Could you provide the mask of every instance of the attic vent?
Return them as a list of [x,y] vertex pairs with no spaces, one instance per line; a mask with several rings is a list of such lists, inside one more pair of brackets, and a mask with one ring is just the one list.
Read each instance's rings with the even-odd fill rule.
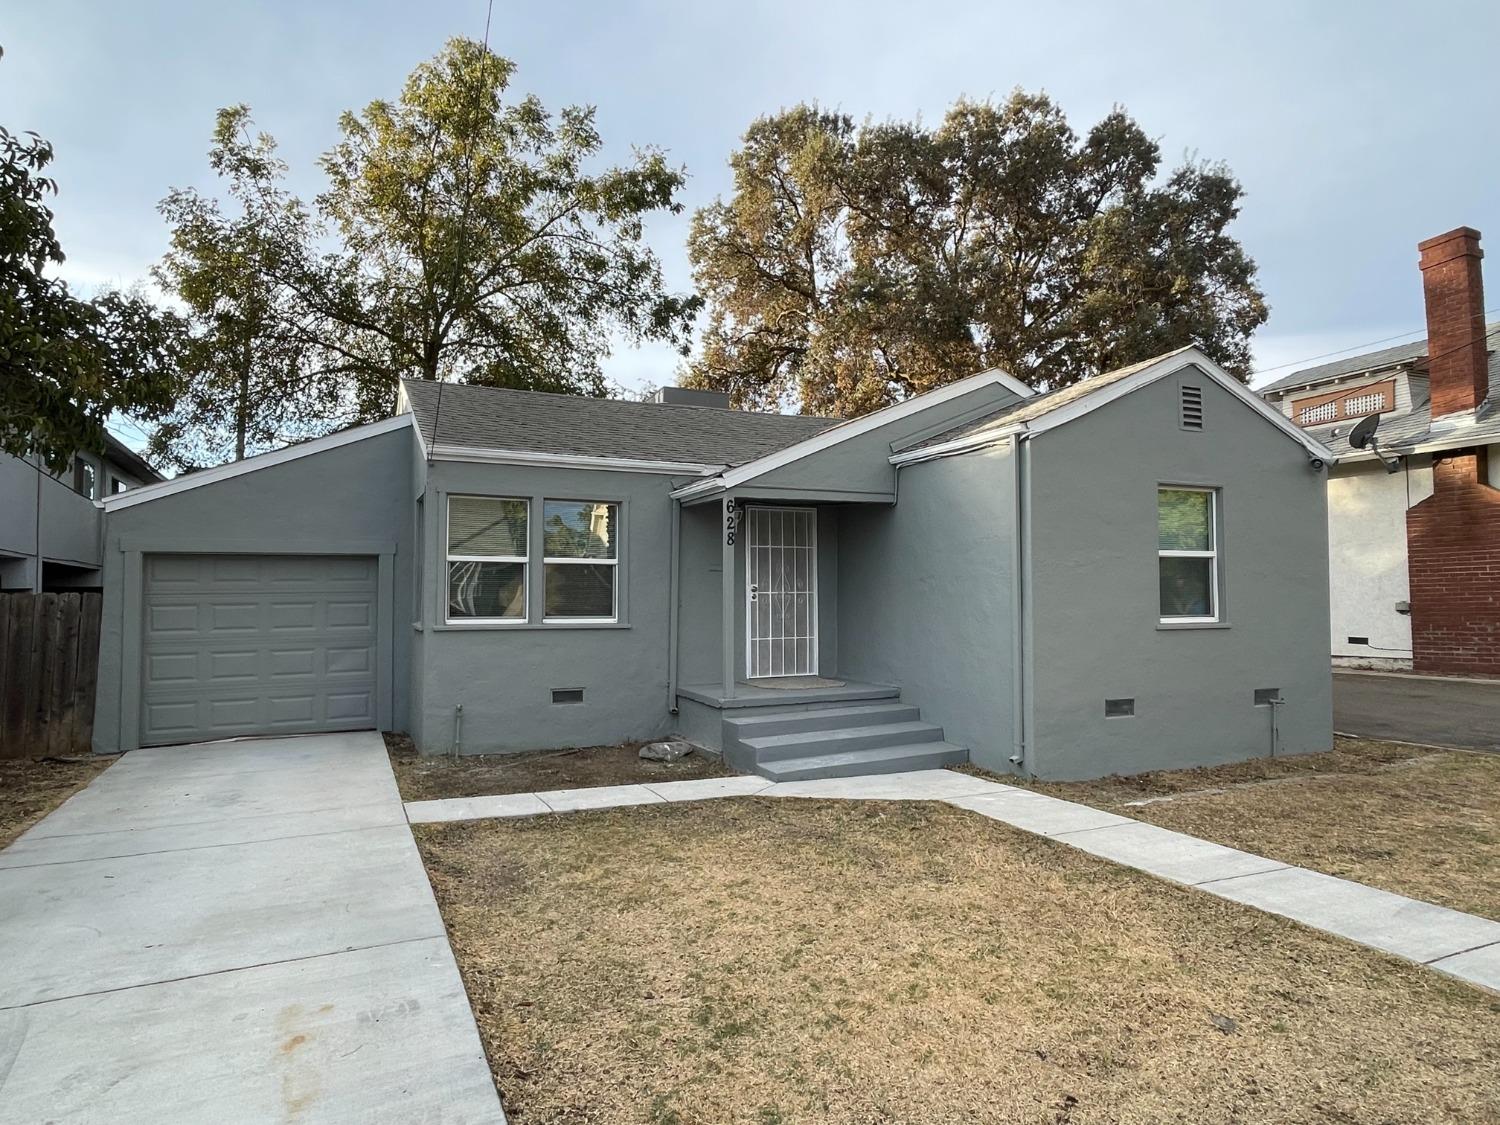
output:
[[584,702],[584,689],[580,688],[554,688],[551,692],[551,699],[553,704],[576,704]]
[[1134,698],[1105,699],[1105,717],[1111,717],[1134,716]]
[[1192,430],[1202,430],[1204,422],[1202,396],[1202,388],[1197,386],[1183,385],[1180,388],[1180,423],[1182,428]]
[[1280,688],[1264,688],[1253,690],[1253,702],[1255,706],[1268,706],[1282,701]]

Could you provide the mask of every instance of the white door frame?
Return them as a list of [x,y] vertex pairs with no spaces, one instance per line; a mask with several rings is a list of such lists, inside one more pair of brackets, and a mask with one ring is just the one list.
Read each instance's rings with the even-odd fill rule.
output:
[[[745,527],[744,594],[745,616],[745,675],[747,680],[793,675],[817,675],[819,671],[818,554],[817,530],[818,526],[818,510],[814,507],[763,505],[745,505]],[[751,552],[754,546],[754,512],[794,512],[808,517],[809,537],[807,549],[809,553],[808,614],[809,639],[808,661],[810,671],[755,671],[754,648],[754,616],[751,590],[753,569]],[[760,638],[766,640],[786,638]]]

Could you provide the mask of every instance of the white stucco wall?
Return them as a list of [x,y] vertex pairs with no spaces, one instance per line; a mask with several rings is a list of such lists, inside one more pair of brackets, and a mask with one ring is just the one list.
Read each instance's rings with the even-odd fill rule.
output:
[[[1429,458],[1413,458],[1421,462],[1390,475],[1379,465],[1366,462],[1338,466],[1329,479],[1329,511],[1331,650],[1334,658],[1356,658],[1376,661],[1411,660],[1411,618],[1395,611],[1395,603],[1409,599],[1405,517],[1407,508],[1432,494],[1432,472]],[[1369,637],[1369,646],[1349,644],[1349,636]]]

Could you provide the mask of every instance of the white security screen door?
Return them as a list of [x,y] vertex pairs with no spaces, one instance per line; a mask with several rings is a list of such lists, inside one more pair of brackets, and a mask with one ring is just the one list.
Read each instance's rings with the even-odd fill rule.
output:
[[807,508],[783,508],[749,507],[746,512],[747,532],[747,667],[750,678],[817,674],[816,537],[816,509]]

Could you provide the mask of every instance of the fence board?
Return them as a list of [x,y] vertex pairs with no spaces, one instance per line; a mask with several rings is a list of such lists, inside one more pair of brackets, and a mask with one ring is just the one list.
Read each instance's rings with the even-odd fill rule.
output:
[[62,756],[88,753],[91,747],[94,692],[96,682],[102,596],[96,593],[0,594],[0,757]]

